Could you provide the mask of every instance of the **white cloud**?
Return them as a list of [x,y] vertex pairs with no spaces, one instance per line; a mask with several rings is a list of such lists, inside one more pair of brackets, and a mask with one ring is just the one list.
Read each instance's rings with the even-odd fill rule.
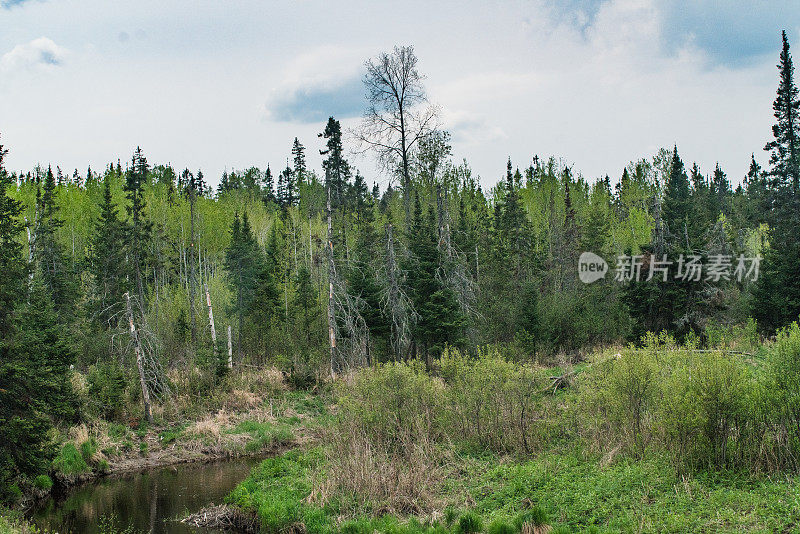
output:
[[320,122],[332,115],[338,118],[345,118],[359,115],[363,109],[363,91],[360,80],[365,51],[332,46],[324,46],[309,51],[293,58],[280,77],[281,82],[271,90],[264,107],[266,118],[284,122]]
[[29,42],[29,43],[16,45],[12,50],[3,55],[0,59],[0,69],[7,72],[21,69],[40,68],[52,68],[62,65],[68,53],[66,49],[58,45],[53,41],[46,37],[40,37]]

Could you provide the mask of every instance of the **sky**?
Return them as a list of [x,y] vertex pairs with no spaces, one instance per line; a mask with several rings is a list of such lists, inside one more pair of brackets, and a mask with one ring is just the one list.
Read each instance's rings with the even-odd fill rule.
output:
[[[0,141],[9,151],[5,167],[15,171],[52,163],[66,171],[104,168],[110,161],[127,161],[139,145],[151,163],[170,163],[178,169],[200,170],[214,184],[225,170],[272,166],[274,171],[285,166],[295,136],[307,147],[309,165],[318,170],[323,139],[317,138],[331,114],[347,128],[356,127],[366,105],[362,81],[364,61],[398,45],[414,45],[430,102],[440,108],[442,127],[451,132],[454,161],[466,160],[488,188],[504,175],[507,158],[520,168],[529,165],[534,155],[555,156],[591,181],[608,174],[616,181],[627,163],[676,144],[687,166],[696,161],[707,174],[718,161],[733,183],[739,183],[747,170],[752,152],[764,166],[769,158],[762,148],[770,138],[782,28],[800,51],[800,2],[784,0],[711,1],[641,0],[331,2],[308,0],[292,2],[245,1],[0,0]],[[380,172],[371,156],[353,154],[349,159],[368,179],[386,185],[390,177]]]

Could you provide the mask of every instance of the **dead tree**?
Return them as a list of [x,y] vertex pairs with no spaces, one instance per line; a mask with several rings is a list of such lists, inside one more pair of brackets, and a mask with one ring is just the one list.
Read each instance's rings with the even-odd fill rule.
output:
[[328,318],[330,353],[330,366],[332,377],[351,369],[369,364],[369,331],[359,310],[363,307],[363,301],[358,297],[349,294],[343,281],[338,278],[334,256],[331,207],[330,198],[330,189],[328,189],[328,200],[327,204],[328,218],[328,244],[327,248],[329,293],[328,306]]
[[396,253],[392,225],[388,224],[386,228],[387,251],[386,264],[383,269],[383,273],[385,280],[381,304],[385,314],[390,318],[391,338],[391,344],[396,361],[402,359],[409,349],[411,341],[411,327],[416,319],[416,314],[411,300],[402,288],[404,274],[399,264]]
[[438,184],[436,188],[438,223],[438,243],[440,263],[437,273],[437,277],[441,283],[451,289],[455,294],[462,312],[466,316],[476,315],[477,311],[474,304],[476,299],[475,290],[476,283],[472,279],[469,272],[466,255],[460,251],[453,245],[451,237],[451,221],[447,204],[447,199],[442,193],[442,187]]
[[130,336],[133,344],[142,393],[142,397],[145,417],[149,424],[153,422],[151,410],[150,393],[145,374],[144,364],[143,347],[135,326],[133,310],[129,292],[125,292],[126,304],[126,310],[129,326]]

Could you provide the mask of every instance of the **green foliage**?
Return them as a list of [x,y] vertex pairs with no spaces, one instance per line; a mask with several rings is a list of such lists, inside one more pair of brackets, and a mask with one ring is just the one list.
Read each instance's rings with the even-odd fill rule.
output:
[[488,534],[517,534],[517,529],[506,521],[501,519],[497,519],[490,524],[488,528]]
[[483,521],[478,515],[473,512],[467,512],[460,516],[456,527],[454,530],[456,534],[473,534],[483,532]]
[[124,407],[126,385],[126,379],[123,368],[116,362],[100,362],[90,367],[87,374],[89,402],[96,414],[107,420],[113,420],[120,416]]
[[322,509],[306,501],[312,489],[310,472],[320,460],[319,450],[304,454],[294,451],[264,461],[255,468],[247,479],[242,482],[225,500],[230,503],[257,514],[265,531],[276,532],[284,530],[301,523],[305,525],[306,531],[321,532],[330,529],[331,518],[326,517]]
[[548,515],[544,509],[538,506],[536,506],[520,514],[515,518],[514,523],[520,530],[525,530],[526,525],[533,529],[549,524],[549,519]]
[[772,439],[770,429],[765,423],[763,407],[766,401],[760,379],[735,356],[721,351],[699,351],[692,346],[683,348],[675,346],[671,338],[663,336],[648,336],[643,349],[626,348],[617,357],[597,362],[595,372],[584,377],[581,398],[575,408],[589,414],[584,421],[592,441],[604,448],[612,448],[619,443],[642,457],[646,448],[667,451],[677,465],[694,470],[706,468],[751,467],[756,464],[768,469],[772,461],[766,447]]
[[39,489],[46,491],[49,491],[53,485],[53,481],[48,475],[42,474],[37,476],[34,480],[34,486]]
[[59,473],[63,475],[72,475],[85,473],[91,470],[85,458],[72,443],[65,443],[62,447],[58,455],[53,461],[53,468]]
[[774,417],[787,442],[783,460],[797,469],[800,456],[800,327],[796,322],[779,332],[769,358],[769,367],[770,383],[773,387]]

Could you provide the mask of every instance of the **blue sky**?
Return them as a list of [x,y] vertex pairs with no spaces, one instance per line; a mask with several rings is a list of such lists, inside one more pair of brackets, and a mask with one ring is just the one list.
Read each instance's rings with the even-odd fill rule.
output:
[[[524,167],[534,154],[558,156],[591,180],[607,173],[617,179],[624,164],[676,142],[686,162],[697,161],[707,173],[718,160],[735,183],[745,174],[751,151],[765,164],[764,144],[769,140],[781,28],[800,51],[800,4],[786,1],[568,0],[563,1],[343,3],[302,0],[297,2],[209,1],[0,0],[0,134],[9,151],[8,166],[16,170],[49,163],[68,169],[102,168],[108,161],[127,160],[135,146],[141,145],[150,161],[199,168],[215,181],[224,169],[285,164],[295,135],[307,146],[311,165],[319,166],[317,134],[330,114],[355,127],[365,104],[360,79],[364,60],[397,44],[414,44],[431,101],[440,107],[444,126],[452,132],[455,160],[466,158],[488,186],[503,174],[507,157]],[[386,183],[369,158],[352,156],[352,161],[371,179]]]

